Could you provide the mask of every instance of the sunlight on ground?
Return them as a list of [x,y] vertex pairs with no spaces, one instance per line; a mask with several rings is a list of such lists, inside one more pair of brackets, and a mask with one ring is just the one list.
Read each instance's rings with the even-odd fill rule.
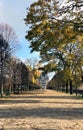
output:
[[2,99],[0,99],[0,130],[83,130],[83,101],[81,98],[80,100],[75,97],[76,96],[71,96],[68,94],[66,94],[54,91],[48,90],[38,90],[34,91],[30,91],[26,94],[18,95],[11,95],[11,97]]

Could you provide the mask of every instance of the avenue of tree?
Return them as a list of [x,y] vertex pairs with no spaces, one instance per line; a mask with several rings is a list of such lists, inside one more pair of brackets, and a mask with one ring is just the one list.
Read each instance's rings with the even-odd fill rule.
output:
[[[83,0],[37,0],[37,1],[31,4],[29,8],[27,8],[27,14],[25,19],[25,23],[28,27],[27,33],[25,37],[30,43],[31,53],[35,51],[39,52],[40,54],[40,62],[38,62],[35,58],[32,62],[31,59],[27,59],[25,63],[24,63],[20,60],[14,57],[14,52],[18,46],[18,42],[16,34],[10,26],[6,24],[0,24],[0,94],[2,98],[4,94],[4,93],[8,94],[12,91],[14,93],[18,92],[18,94],[20,90],[21,94],[23,90],[29,89],[33,89],[38,86],[40,88],[38,81],[41,71],[38,71],[43,69],[44,73],[55,72],[55,74],[51,81],[48,84],[48,88],[55,89],[59,90],[57,89],[61,88],[63,91],[64,87],[67,93],[70,89],[70,94],[74,93],[73,92],[73,89],[78,89],[78,87],[82,85],[83,81]],[[45,65],[42,68],[41,65]]]
[[[73,85],[77,87],[83,82],[83,0],[59,0],[61,1],[55,0],[39,0],[35,2],[31,4],[32,5],[28,8],[27,9],[27,14],[25,20],[25,24],[28,25],[28,29],[29,28],[27,32],[26,39],[30,41],[30,44],[31,52],[36,51],[40,53],[41,60],[40,61],[41,63],[45,63],[45,66],[42,68],[46,73],[54,71],[56,75],[60,75],[58,77],[58,82],[60,82],[66,86],[66,92],[68,92],[68,84],[70,87],[70,94],[74,93],[73,92]],[[58,76],[55,76],[55,80],[56,78]]]
[[34,86],[38,84],[36,84],[37,75],[35,67],[31,70],[28,69],[32,66],[30,65],[26,66],[28,65],[22,62],[22,61],[18,59],[13,56],[13,52],[15,51],[17,46],[18,46],[17,39],[17,37],[13,30],[9,25],[5,24],[0,24],[0,94],[2,98],[4,94],[8,95],[12,92],[11,91],[14,93],[19,93],[19,89],[22,94],[22,90],[23,91],[27,89],[32,89],[30,88],[31,84],[33,87],[33,79],[34,81]]

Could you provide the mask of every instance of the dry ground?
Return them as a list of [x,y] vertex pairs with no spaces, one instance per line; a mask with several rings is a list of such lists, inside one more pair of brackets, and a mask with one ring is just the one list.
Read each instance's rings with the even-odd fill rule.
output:
[[0,130],[83,130],[83,99],[79,99],[74,96],[70,96],[69,94],[66,94],[50,90],[35,90],[37,91],[33,91],[26,93],[28,94],[16,95],[11,95],[11,97],[7,98],[0,99]]

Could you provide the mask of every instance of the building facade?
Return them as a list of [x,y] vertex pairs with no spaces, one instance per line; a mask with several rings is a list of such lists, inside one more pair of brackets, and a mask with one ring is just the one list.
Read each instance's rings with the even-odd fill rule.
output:
[[49,79],[48,75],[43,72],[42,72],[39,78],[39,84],[41,85],[42,89],[46,89],[47,88],[47,84],[49,80]]

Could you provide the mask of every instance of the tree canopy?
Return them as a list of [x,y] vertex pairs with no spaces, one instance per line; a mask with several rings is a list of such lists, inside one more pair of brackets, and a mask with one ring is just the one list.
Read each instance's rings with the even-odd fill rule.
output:
[[30,41],[30,44],[31,52],[36,51],[40,52],[41,62],[43,62],[46,64],[44,68],[44,70],[49,71],[56,71],[65,70],[65,75],[67,72],[67,80],[71,80],[73,79],[73,75],[77,74],[78,75],[82,69],[83,63],[83,18],[83,1],[81,0],[72,0],[74,1],[68,0],[63,0],[59,1],[55,0],[38,0],[38,1],[33,3],[27,10],[27,14],[25,20],[25,24],[28,25],[29,28],[27,32],[26,39]]

